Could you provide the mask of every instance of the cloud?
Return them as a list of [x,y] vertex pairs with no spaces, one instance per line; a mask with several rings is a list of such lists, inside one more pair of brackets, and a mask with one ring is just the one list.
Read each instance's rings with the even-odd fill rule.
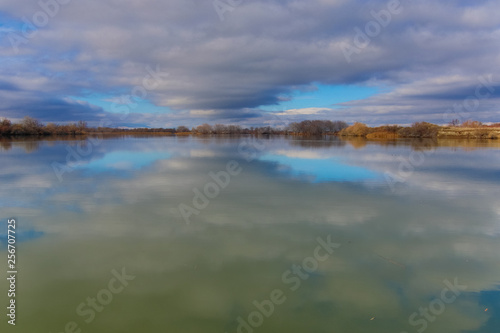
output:
[[310,115],[317,114],[323,111],[327,111],[330,109],[326,108],[303,108],[301,109],[289,109],[282,112],[277,113],[275,114],[281,116],[286,115]]
[[454,75],[428,78],[399,85],[391,91],[367,98],[368,99],[341,103],[337,105],[343,108],[343,115],[359,116],[366,115],[364,122],[381,124],[390,123],[408,124],[414,121],[424,120],[439,123],[446,123],[454,119],[464,120],[472,118],[484,121],[500,121],[500,117],[497,106],[500,95],[500,82],[493,82],[493,75],[468,76]]
[[[340,45],[353,44],[357,29],[365,30],[368,22],[376,20],[372,13],[388,9],[386,0],[366,2],[313,0],[306,3],[286,0],[266,1],[262,0],[246,1],[224,16],[221,22],[211,1],[199,0],[143,1],[139,4],[118,2],[112,0],[79,2],[75,1],[62,5],[52,18],[14,52],[9,38],[14,33],[22,37],[23,17],[33,21],[34,15],[42,10],[36,2],[20,5],[15,0],[4,0],[3,4],[6,26],[2,28],[0,51],[6,63],[0,69],[0,87],[18,87],[10,98],[11,109],[0,111],[2,116],[23,112],[25,93],[36,94],[39,100],[62,100],[72,95],[84,100],[93,94],[106,95],[103,99],[113,99],[143,85],[147,66],[158,66],[169,75],[154,89],[149,90],[146,99],[155,105],[164,108],[173,123],[183,116],[191,123],[207,117],[214,120],[255,121],[260,107],[278,105],[284,97],[299,89],[306,89],[317,83],[326,85],[367,84],[393,88],[394,91],[343,105],[344,118],[377,122],[398,122],[408,118],[409,113],[413,119],[438,118],[453,101],[467,98],[477,76],[490,74],[499,82],[500,20],[497,1],[463,2],[401,1],[401,13],[392,15],[390,22],[347,62]],[[75,119],[73,106],[69,106],[65,117],[62,111],[51,114],[47,108],[41,118],[56,121],[60,119]],[[488,104],[477,117],[496,121],[500,120],[495,110]],[[96,111],[89,105],[86,110],[91,120]],[[388,105],[393,107],[387,117],[380,116]],[[489,100],[498,102],[498,92]],[[302,120],[312,114],[302,113]]]

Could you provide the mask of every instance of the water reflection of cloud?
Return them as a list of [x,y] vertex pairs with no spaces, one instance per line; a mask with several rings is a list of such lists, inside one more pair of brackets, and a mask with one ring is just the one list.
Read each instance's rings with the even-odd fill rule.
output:
[[91,174],[106,172],[133,170],[137,170],[150,165],[159,160],[171,158],[171,153],[161,151],[153,152],[122,151],[117,151],[108,153],[98,159],[94,159],[88,162],[81,162],[72,166],[73,168],[83,170],[88,173]]
[[[475,187],[479,182],[477,178],[445,173],[446,165],[460,163],[475,173],[485,168],[477,160],[494,162],[496,157],[467,152],[448,155],[448,149],[440,150],[407,180],[410,190],[393,193],[383,187],[367,188],[355,182],[300,182],[293,176],[275,177],[271,172],[276,169],[267,156],[284,165],[302,155],[297,145],[288,157],[286,141],[269,141],[261,159],[242,164],[243,170],[193,221],[191,226],[185,225],[176,208],[180,202],[192,203],[194,187],[200,188],[210,180],[207,172],[222,170],[229,159],[237,158],[237,142],[219,148],[209,142],[202,143],[216,154],[191,158],[187,148],[201,149],[196,141],[184,146],[153,139],[148,141],[110,141],[105,151],[94,157],[96,168],[115,171],[117,163],[129,160],[145,149],[154,157],[160,152],[169,152],[169,159],[150,159],[134,165],[135,170],[129,178],[114,177],[112,172],[87,177],[76,172],[61,184],[40,161],[53,160],[35,155],[45,149],[26,155],[9,155],[9,164],[26,165],[22,170],[11,167],[2,170],[4,176],[15,175],[9,187],[25,184],[29,173],[36,172],[35,185],[48,180],[51,185],[17,195],[17,200],[31,204],[31,209],[8,208],[6,213],[17,217],[27,227],[45,234],[34,242],[23,244],[24,288],[26,294],[41,296],[23,299],[27,323],[41,312],[49,318],[55,313],[74,316],[74,307],[67,309],[55,303],[38,306],[57,289],[67,304],[74,306],[100,288],[111,268],[125,265],[142,280],[120,295],[120,309],[108,308],[106,314],[119,317],[123,308],[129,309],[130,316],[121,319],[127,326],[148,318],[143,330],[168,323],[176,331],[184,331],[207,324],[207,319],[216,326],[199,331],[216,332],[224,325],[231,327],[231,320],[252,311],[252,301],[268,296],[269,291],[282,286],[281,273],[313,253],[316,237],[329,234],[343,246],[311,276],[264,327],[261,331],[361,331],[380,332],[409,330],[407,317],[438,295],[443,287],[442,280],[456,277],[468,286],[468,291],[429,328],[429,332],[451,333],[478,330],[489,318],[478,311],[480,302],[477,292],[493,289],[500,281],[498,229],[499,212],[495,192],[496,180],[477,197]],[[367,145],[363,151],[348,147],[318,148],[319,164],[323,169],[339,161],[380,173],[397,168],[398,155],[406,156],[411,150],[407,147],[384,147]],[[448,182],[462,195],[452,200],[439,186]],[[123,157],[104,158],[112,151],[127,151]],[[105,332],[107,328],[96,321],[93,332]],[[55,328],[42,321],[37,324],[48,331]],[[9,192],[0,189],[0,196],[7,199]],[[155,315],[159,308],[170,316]],[[56,146],[60,155],[64,154],[64,146]],[[379,256],[403,264],[403,268]],[[314,157],[308,151],[301,157]]]
[[189,152],[190,157],[197,158],[212,158],[217,156],[218,155],[216,151],[205,149],[190,149]]
[[285,156],[282,154],[266,154],[258,158],[261,161],[273,162],[278,164],[277,170],[285,173],[291,176],[310,181],[315,182],[342,181],[355,182],[371,180],[381,180],[382,176],[374,172],[369,169],[353,165],[344,164],[337,159],[312,158],[310,154],[306,154],[307,158],[295,156],[300,156],[300,154],[294,153],[294,157]]
[[321,154],[321,152],[312,150],[300,150],[292,149],[294,150],[278,149],[280,150],[273,151],[272,154],[275,155],[282,155],[290,158],[311,159],[316,160],[329,158],[329,157]]

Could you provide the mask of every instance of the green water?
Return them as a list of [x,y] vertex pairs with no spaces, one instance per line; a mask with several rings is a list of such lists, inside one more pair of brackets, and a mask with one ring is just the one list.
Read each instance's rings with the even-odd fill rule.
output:
[[499,332],[500,315],[500,199],[500,144],[494,142],[402,141],[396,143],[278,138],[216,138],[131,137],[100,140],[0,141],[0,191],[1,229],[0,268],[7,277],[7,218],[15,218],[17,237],[16,326],[7,323],[8,285],[6,278],[0,282],[2,309],[1,332],[331,332],[393,332]]

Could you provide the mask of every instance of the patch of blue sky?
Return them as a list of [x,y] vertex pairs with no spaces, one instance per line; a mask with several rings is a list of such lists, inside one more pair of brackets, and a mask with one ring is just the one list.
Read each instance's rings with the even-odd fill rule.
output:
[[369,169],[362,167],[345,164],[338,160],[333,158],[323,159],[309,159],[283,156],[283,155],[267,154],[258,158],[263,161],[278,163],[279,167],[278,170],[291,176],[306,179],[314,183],[329,182],[349,182],[376,181],[382,179],[383,175]]
[[16,18],[3,11],[0,10],[0,31],[4,32],[9,31],[17,32],[21,31],[22,28],[25,23],[20,18]]
[[[7,47],[11,47],[15,44],[16,38],[14,35],[23,38],[21,33],[22,29],[24,23],[20,20],[13,18],[4,12],[0,11],[0,44]],[[5,56],[1,61],[5,61],[7,57],[10,60],[11,57]]]
[[313,108],[336,108],[335,104],[346,102],[365,99],[377,94],[383,90],[379,87],[371,86],[345,85],[332,85],[314,84],[317,89],[311,90],[297,90],[288,96],[289,100],[281,101],[279,105],[263,106],[262,109],[268,111],[275,111],[278,109],[276,108],[285,110],[290,109]]
[[101,158],[93,160],[87,163],[83,162],[79,163],[73,167],[77,170],[81,170],[88,174],[109,173],[107,172],[120,173],[126,173],[130,171],[136,171],[151,165],[157,161],[170,158],[172,154],[165,152],[145,152],[123,151],[117,151],[106,154]]

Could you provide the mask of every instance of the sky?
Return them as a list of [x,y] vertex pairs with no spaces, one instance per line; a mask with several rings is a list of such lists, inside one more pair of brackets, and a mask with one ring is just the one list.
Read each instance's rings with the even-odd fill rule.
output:
[[341,120],[351,123],[358,121],[372,125],[395,124],[407,125],[417,121],[445,124],[453,119],[500,122],[500,3],[496,0],[386,0],[144,0],[138,1],[100,0],[0,0],[0,116],[17,121],[27,115],[45,122],[63,123],[84,120],[92,126],[128,127],[171,127],[221,123],[245,126],[285,126],[291,122],[307,119]]

